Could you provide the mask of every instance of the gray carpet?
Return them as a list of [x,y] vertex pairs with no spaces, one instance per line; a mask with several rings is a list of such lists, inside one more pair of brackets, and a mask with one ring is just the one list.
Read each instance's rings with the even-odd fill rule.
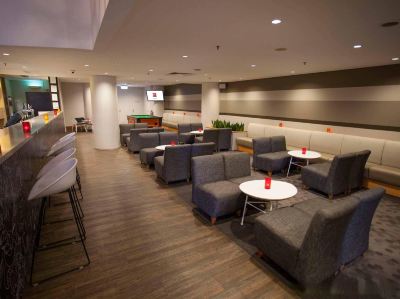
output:
[[[219,220],[216,226],[220,230],[245,250],[254,261],[267,272],[277,276],[289,287],[294,289],[301,298],[400,298],[400,199],[386,195],[377,208],[373,221],[370,236],[370,246],[368,251],[361,257],[346,267],[343,272],[314,288],[303,290],[283,271],[270,260],[261,260],[255,256],[256,249],[253,231],[254,218],[260,215],[250,210],[250,216],[246,217],[245,226],[240,226],[240,218],[236,216],[229,217]],[[279,202],[279,208],[316,197],[326,198],[318,193],[302,189],[300,175],[294,175],[287,179],[283,178],[298,187],[298,194],[293,198]],[[191,204],[191,184],[172,185],[168,186],[175,189],[179,197],[185,200],[187,204],[193,207],[194,215],[205,221],[205,226],[210,222]],[[279,175],[273,179],[282,179]]]

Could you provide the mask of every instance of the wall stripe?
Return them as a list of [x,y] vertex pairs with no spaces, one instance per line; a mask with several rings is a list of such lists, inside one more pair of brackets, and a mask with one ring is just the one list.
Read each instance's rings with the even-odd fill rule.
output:
[[201,84],[179,84],[177,85],[165,86],[165,100],[164,107],[165,109],[174,110],[184,111],[201,112]]

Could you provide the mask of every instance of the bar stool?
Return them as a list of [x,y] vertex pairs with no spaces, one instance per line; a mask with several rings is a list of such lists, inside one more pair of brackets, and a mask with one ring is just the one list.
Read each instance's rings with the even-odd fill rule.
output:
[[56,155],[67,149],[74,147],[75,147],[76,136],[71,136],[58,141],[52,146],[50,150],[47,154],[48,157]]
[[76,135],[76,133],[74,132],[67,134],[60,138],[59,139],[58,141],[63,141],[61,140],[67,139],[71,137]]
[[[76,158],[65,160],[60,162],[48,172],[39,178],[31,190],[27,200],[42,199],[37,232],[35,240],[34,251],[32,257],[31,276],[30,278],[31,284],[35,286],[43,282],[80,269],[89,265],[90,263],[90,259],[85,244],[85,238],[86,232],[83,226],[82,220],[80,219],[78,209],[76,202],[77,202],[76,194],[73,190],[76,179],[76,170],[77,160]],[[41,229],[43,221],[43,215],[45,204],[43,198],[68,190],[69,198],[74,218],[79,234],[79,242],[81,243],[84,250],[87,261],[85,264],[79,266],[33,283],[33,275],[34,263],[36,252],[39,248]],[[60,246],[68,245],[71,243],[63,244]],[[53,246],[45,249],[55,248]]]
[[60,162],[68,159],[75,158],[76,150],[76,148],[70,148],[62,152],[53,158],[42,167],[38,174],[36,178],[38,179],[50,170],[56,165]]

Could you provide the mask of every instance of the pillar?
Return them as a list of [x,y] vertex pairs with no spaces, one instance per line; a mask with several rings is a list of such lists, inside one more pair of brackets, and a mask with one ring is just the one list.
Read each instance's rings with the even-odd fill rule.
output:
[[95,148],[104,150],[115,149],[120,147],[119,136],[118,108],[116,86],[116,78],[112,76],[95,75],[91,77],[90,84],[92,107],[94,141]]
[[211,121],[217,119],[219,116],[220,109],[219,94],[219,90],[218,83],[202,83],[202,87],[201,110],[201,119],[204,127],[209,127],[213,125]]

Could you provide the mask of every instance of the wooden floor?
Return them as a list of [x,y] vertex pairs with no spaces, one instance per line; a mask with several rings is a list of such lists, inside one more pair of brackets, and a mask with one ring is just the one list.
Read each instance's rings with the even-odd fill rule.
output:
[[[280,282],[277,277],[269,273],[242,249],[219,230],[206,224],[193,215],[192,207],[182,199],[191,196],[190,189],[186,184],[167,187],[155,179],[155,172],[141,166],[136,155],[130,154],[124,149],[109,151],[93,150],[93,139],[91,133],[78,133],[78,165],[82,179],[84,196],[83,207],[85,214],[85,224],[88,236],[86,244],[93,263],[80,271],[68,274],[35,287],[27,287],[24,298],[211,298],[294,298],[296,294]],[[40,252],[35,262],[35,279],[50,273],[54,273],[82,260],[79,244],[55,250]],[[45,228],[42,240],[61,237],[75,227],[70,224],[52,225]],[[58,205],[51,208],[48,214],[49,218],[69,212],[68,205]],[[58,197],[53,204],[63,200]]]

